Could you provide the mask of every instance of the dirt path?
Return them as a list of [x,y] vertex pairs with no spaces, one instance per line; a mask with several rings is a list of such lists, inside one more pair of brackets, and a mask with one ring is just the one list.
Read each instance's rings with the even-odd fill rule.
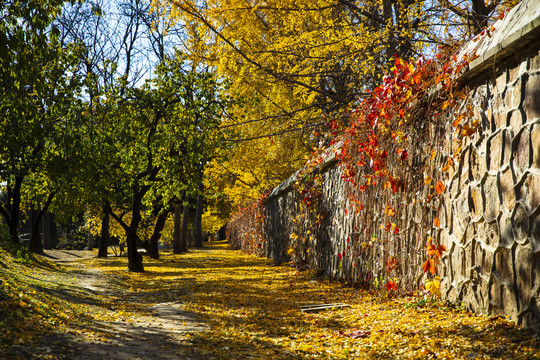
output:
[[[78,337],[71,334],[61,334],[44,336],[41,341],[43,346],[40,350],[51,355],[55,359],[80,359],[84,360],[105,359],[134,360],[141,359],[181,359],[194,360],[203,359],[191,345],[189,339],[191,334],[202,331],[207,330],[208,326],[199,320],[196,315],[183,309],[182,303],[176,302],[166,302],[142,307],[140,313],[135,316],[128,316],[122,321],[101,321],[95,322]],[[78,251],[53,250],[46,252],[46,257],[73,269],[71,282],[83,291],[93,295],[111,298],[120,304],[124,302],[139,302],[138,296],[128,295],[119,291],[112,278],[99,270],[88,268],[81,265],[81,260],[96,257],[96,252],[86,250]],[[113,305],[109,310],[116,311]],[[97,338],[93,334],[101,334]]]

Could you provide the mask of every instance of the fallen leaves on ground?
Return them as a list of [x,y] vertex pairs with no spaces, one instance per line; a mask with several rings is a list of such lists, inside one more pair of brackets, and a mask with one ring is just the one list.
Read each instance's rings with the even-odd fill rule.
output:
[[[248,255],[229,249],[225,243],[210,243],[203,249],[190,249],[189,253],[178,255],[163,253],[160,260],[145,259],[146,273],[140,274],[127,272],[126,258],[88,259],[79,262],[78,266],[101,273],[115,293],[101,293],[92,304],[74,304],[77,293],[67,302],[62,302],[49,292],[46,302],[55,308],[54,312],[22,313],[23,318],[33,319],[41,314],[44,328],[49,329],[51,320],[67,324],[64,331],[92,331],[92,320],[134,322],[138,316],[146,315],[150,307],[161,303],[180,302],[184,310],[197,314],[202,322],[209,326],[209,330],[186,333],[182,340],[196,349],[199,357],[209,359],[308,359],[312,358],[335,359],[489,359],[493,358],[536,359],[540,353],[540,343],[535,336],[501,317],[476,315],[446,303],[429,301],[418,297],[406,297],[383,301],[375,295],[297,271],[287,266],[274,266],[269,260]],[[311,313],[301,313],[300,305],[344,302],[352,307]],[[21,330],[12,341],[23,342],[26,330]],[[166,348],[173,357],[177,349],[173,342]],[[75,320],[75,314],[89,317],[88,321]],[[44,268],[38,271],[55,273],[59,269]],[[98,330],[95,342],[105,341]],[[89,306],[94,306],[97,314],[88,314]],[[54,287],[58,280],[55,276],[50,285]],[[42,276],[34,272],[33,277]]]

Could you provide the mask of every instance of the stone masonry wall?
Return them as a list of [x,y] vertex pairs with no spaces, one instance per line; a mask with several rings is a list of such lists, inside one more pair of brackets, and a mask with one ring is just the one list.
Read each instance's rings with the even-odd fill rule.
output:
[[458,171],[448,180],[447,187],[451,190],[447,201],[446,222],[442,235],[449,251],[444,261],[442,276],[445,280],[446,297],[462,302],[471,309],[494,314],[508,314],[514,321],[540,330],[540,40],[539,27],[540,1],[525,1],[500,24],[488,44],[471,44],[478,47],[481,56],[464,77],[473,93],[476,109],[475,114],[481,122],[482,130],[463,149]]
[[[479,55],[461,79],[469,88],[481,128],[463,147],[459,164],[445,179],[447,192],[436,213],[415,200],[423,198],[424,186],[415,186],[426,174],[401,174],[407,189],[396,196],[380,190],[373,190],[364,194],[365,209],[358,214],[353,211],[346,194],[348,185],[341,177],[341,171],[331,153],[321,168],[322,185],[319,205],[315,212],[301,206],[302,196],[293,186],[299,174],[293,176],[275,189],[251,219],[233,219],[228,226],[230,240],[246,250],[283,262],[293,261],[306,267],[319,270],[330,276],[360,283],[383,283],[391,279],[404,288],[414,289],[421,285],[423,276],[421,265],[426,260],[425,245],[426,235],[437,237],[447,248],[440,270],[444,297],[454,301],[459,301],[472,310],[485,313],[509,315],[512,320],[540,331],[540,0],[525,0],[496,25],[492,36],[469,44],[463,51]],[[385,220],[384,207],[388,203],[397,211],[394,220],[400,230],[396,235],[379,227]],[[447,153],[451,153],[452,131],[450,119],[445,136],[432,132],[427,134],[429,139],[440,137],[445,144]],[[434,216],[440,218],[441,230],[432,230]],[[303,241],[293,249],[292,236],[301,236]],[[394,258],[398,267],[390,271],[386,263]],[[422,144],[420,137],[416,142]]]

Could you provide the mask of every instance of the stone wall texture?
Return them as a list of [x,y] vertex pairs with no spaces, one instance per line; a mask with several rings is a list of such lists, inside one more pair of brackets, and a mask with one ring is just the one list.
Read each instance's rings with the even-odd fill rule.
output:
[[[415,186],[425,175],[402,174],[407,187],[396,196],[383,191],[374,190],[363,193],[365,209],[356,214],[346,194],[348,185],[341,177],[341,169],[330,152],[319,170],[322,186],[318,212],[302,207],[302,196],[293,186],[299,174],[296,174],[275,189],[261,205],[252,219],[235,218],[228,225],[229,240],[246,250],[283,262],[294,260],[297,264],[320,271],[329,276],[362,284],[395,279],[402,288],[416,289],[424,277],[421,267],[426,258],[425,247],[426,236],[434,236],[447,247],[439,272],[442,278],[443,296],[477,312],[506,315],[519,324],[540,331],[540,0],[525,0],[496,25],[492,36],[469,44],[463,52],[479,54],[461,78],[468,86],[481,128],[462,148],[460,162],[444,181],[448,190],[435,211],[420,202],[425,186]],[[390,203],[397,212],[392,220],[400,230],[395,234],[379,227],[386,221],[383,207]],[[429,133],[423,135],[431,139],[438,137],[451,153],[451,121],[445,134]],[[291,251],[291,236],[302,236],[303,241]],[[434,230],[431,225],[435,216],[441,221],[440,229]],[[391,259],[396,259],[397,268],[389,271],[387,263]]]

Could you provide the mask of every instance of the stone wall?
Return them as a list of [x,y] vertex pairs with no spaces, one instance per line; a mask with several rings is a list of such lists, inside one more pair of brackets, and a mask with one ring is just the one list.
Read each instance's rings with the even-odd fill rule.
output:
[[[401,173],[406,188],[396,195],[376,189],[363,193],[365,209],[356,214],[347,197],[347,183],[341,178],[341,170],[331,152],[318,170],[321,177],[320,199],[316,211],[302,206],[302,195],[293,187],[301,173],[297,173],[274,190],[255,212],[232,220],[228,227],[230,241],[247,250],[283,262],[294,260],[298,265],[320,270],[330,276],[360,283],[380,284],[393,279],[402,287],[412,289],[421,285],[423,276],[421,265],[426,259],[425,246],[426,236],[433,236],[448,248],[439,271],[442,278],[443,293],[449,300],[460,301],[471,310],[488,313],[509,315],[516,322],[540,330],[540,0],[524,1],[496,25],[493,35],[471,43],[462,52],[478,55],[461,79],[469,88],[481,128],[463,147],[458,166],[444,179],[448,192],[435,210],[416,200],[426,198],[423,183],[425,171]],[[450,120],[444,136],[432,129],[413,140],[422,146],[426,139],[440,139],[445,145],[447,154],[452,152],[452,129]],[[386,221],[384,207],[389,203],[397,212],[392,220],[399,228],[399,233],[380,228]],[[440,219],[441,229],[432,229],[434,216]],[[390,270],[387,265],[394,258],[398,268]],[[290,241],[292,235],[302,237],[302,242]]]
[[472,63],[464,78],[473,91],[476,115],[482,123],[482,130],[463,149],[459,169],[446,184],[450,191],[447,201],[447,223],[443,230],[443,238],[449,251],[444,261],[442,276],[446,281],[446,296],[453,300],[459,300],[471,309],[494,314],[508,314],[513,320],[533,328],[540,329],[540,33],[540,1],[524,1],[507,16],[504,22],[497,24],[493,36],[480,43],[471,43],[466,51],[472,52],[475,47],[480,57]]

